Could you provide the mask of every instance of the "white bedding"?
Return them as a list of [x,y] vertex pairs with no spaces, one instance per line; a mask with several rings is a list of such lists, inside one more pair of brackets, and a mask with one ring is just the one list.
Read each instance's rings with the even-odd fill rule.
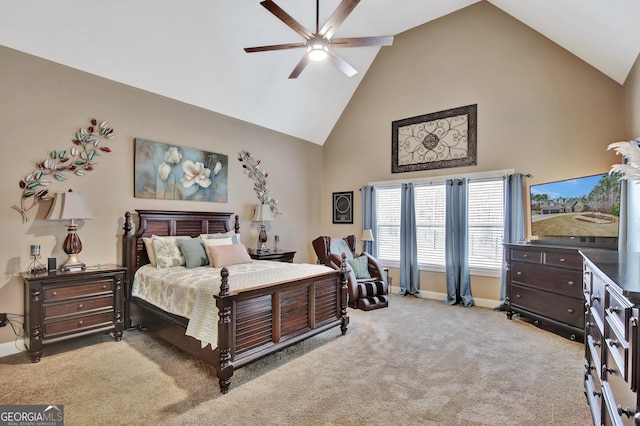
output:
[[[183,266],[167,268],[157,268],[146,264],[135,273],[132,289],[132,296],[141,298],[166,311],[189,319],[186,334],[200,340],[203,348],[208,344],[213,348],[217,346],[217,331],[218,313],[213,295],[219,293],[221,268],[214,268],[207,266],[189,269]],[[305,264],[296,264],[268,261],[254,261],[250,263],[228,266],[230,291],[232,292],[243,289],[283,281],[287,281],[333,270],[323,265]]]

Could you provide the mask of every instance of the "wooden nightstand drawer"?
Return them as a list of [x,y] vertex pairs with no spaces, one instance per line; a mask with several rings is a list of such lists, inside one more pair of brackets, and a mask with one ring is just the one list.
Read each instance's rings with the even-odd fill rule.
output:
[[71,286],[57,287],[48,288],[44,290],[44,302],[47,302],[57,300],[62,300],[70,298],[79,297],[107,292],[111,292],[113,289],[113,281],[111,280],[100,281],[87,284],[83,284]]
[[84,312],[89,312],[93,310],[108,308],[113,309],[113,295],[105,295],[107,296],[102,296],[85,299],[75,300],[76,301],[55,304],[45,305],[44,308],[44,313],[45,321],[51,317],[76,314]]
[[97,326],[108,326],[109,324],[113,324],[113,312],[111,311],[106,312],[93,315],[84,316],[66,320],[50,322],[44,324],[44,338],[56,336],[54,335],[72,331],[82,331]]

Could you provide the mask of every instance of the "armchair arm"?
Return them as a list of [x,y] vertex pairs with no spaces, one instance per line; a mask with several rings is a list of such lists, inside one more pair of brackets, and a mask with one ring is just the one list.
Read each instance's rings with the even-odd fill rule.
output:
[[371,276],[376,278],[379,280],[384,282],[386,287],[388,286],[386,273],[385,274],[384,269],[380,262],[369,254],[364,251],[361,255],[368,257],[368,268]]
[[[352,304],[356,302],[358,297],[357,279],[353,270],[350,264],[346,261],[346,265],[348,280],[348,285],[349,303]],[[325,265],[330,267],[334,269],[340,269],[341,261],[341,257],[335,254],[330,253],[327,257]]]

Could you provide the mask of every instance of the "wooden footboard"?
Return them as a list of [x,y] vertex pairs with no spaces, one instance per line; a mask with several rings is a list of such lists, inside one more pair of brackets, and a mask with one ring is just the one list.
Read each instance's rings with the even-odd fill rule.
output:
[[[347,272],[344,258],[341,271],[329,271],[304,278],[236,291],[230,291],[228,271],[225,267],[221,272],[222,281],[219,293],[214,296],[218,310],[218,347],[213,349],[209,346],[202,348],[198,340],[185,335],[187,319],[170,314],[142,300],[131,297],[131,285],[134,272],[147,261],[141,237],[150,235],[148,229],[152,228],[155,235],[183,235],[175,232],[176,229],[190,229],[192,234],[203,228],[229,230],[229,213],[206,213],[143,211],[139,210],[140,226],[135,235],[131,235],[130,213],[125,214],[125,262],[128,272],[127,311],[134,322],[139,319],[141,326],[198,358],[214,366],[222,394],[228,392],[234,370],[333,327],[340,326],[342,334],[346,333],[349,320],[347,309]],[[168,230],[161,234],[157,230]],[[238,228],[236,215],[236,233]]]

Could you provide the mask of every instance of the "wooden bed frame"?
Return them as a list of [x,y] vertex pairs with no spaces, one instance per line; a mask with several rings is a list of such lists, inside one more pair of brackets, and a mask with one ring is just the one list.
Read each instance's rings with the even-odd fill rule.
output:
[[[136,327],[150,331],[215,368],[221,392],[228,392],[234,370],[275,352],[334,327],[340,326],[342,334],[346,333],[349,320],[347,312],[347,275],[344,260],[340,271],[330,271],[309,277],[236,291],[230,290],[227,268],[221,270],[222,281],[219,294],[214,295],[218,309],[218,347],[213,349],[209,346],[202,348],[199,340],[185,335],[188,319],[165,312],[139,298],[130,296],[135,271],[149,261],[142,238],[153,235],[164,236],[187,235],[195,237],[201,234],[231,231],[230,220],[233,213],[136,210],[139,220],[137,231],[132,235],[131,213],[125,212],[123,251],[124,265],[127,269],[125,282],[126,288],[125,325],[129,328]],[[234,225],[235,233],[240,232],[237,214]]]

